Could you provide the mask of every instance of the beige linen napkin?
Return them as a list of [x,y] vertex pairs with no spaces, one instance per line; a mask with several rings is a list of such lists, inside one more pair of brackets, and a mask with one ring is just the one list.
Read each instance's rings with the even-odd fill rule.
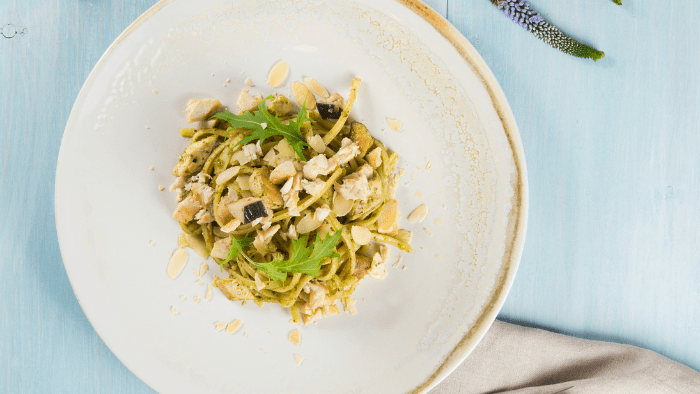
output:
[[700,374],[692,369],[647,350],[627,345],[579,339],[542,330],[523,327],[496,321],[470,356],[450,375],[430,393],[435,394],[505,393],[514,394],[564,394],[593,393],[597,394],[684,393],[700,393]]

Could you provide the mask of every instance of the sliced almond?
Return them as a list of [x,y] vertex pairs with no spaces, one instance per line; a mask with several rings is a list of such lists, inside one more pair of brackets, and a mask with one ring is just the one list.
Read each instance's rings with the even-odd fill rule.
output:
[[207,290],[205,296],[206,299],[209,300],[212,298],[213,294],[212,288],[210,284],[207,284]]
[[254,87],[255,86],[252,81],[248,78],[246,78],[244,82],[245,82],[245,84],[251,87]]
[[386,233],[390,232],[392,227],[396,221],[397,214],[398,210],[398,202],[394,199],[389,199],[384,205],[384,207],[378,218],[377,223],[379,233]]
[[397,119],[386,118],[386,120],[390,127],[393,131],[397,131],[401,128],[402,124],[402,121]]
[[312,109],[316,108],[316,102],[315,98],[309,89],[305,85],[300,82],[294,81],[291,86],[292,93],[298,105],[301,106],[305,103],[307,109]]
[[423,204],[414,209],[409,215],[407,219],[412,223],[416,223],[421,222],[427,217],[428,213],[429,210],[427,205]]
[[199,272],[199,276],[202,276],[208,271],[209,267],[207,263],[208,262],[203,262],[200,268]]
[[296,329],[289,333],[288,338],[289,342],[295,345],[300,345],[301,338],[300,333],[298,330],[299,329]]
[[221,322],[217,322],[216,321],[215,326],[216,331],[220,331],[227,327],[227,325],[225,323]]
[[297,155],[296,154],[293,149],[289,143],[286,139],[282,139],[275,147],[275,149],[284,157],[293,158]]
[[304,359],[305,358],[297,354],[294,354],[294,356],[295,360],[298,365],[301,365]]
[[209,252],[207,249],[203,236],[199,235],[190,234],[182,233],[178,238],[178,245],[182,248],[189,247],[195,251],[199,255],[204,258],[209,258]]
[[318,230],[318,234],[321,239],[325,239],[328,234],[331,233],[332,229],[330,224],[329,223],[325,223],[319,227]]
[[280,86],[286,79],[288,75],[289,71],[289,66],[285,61],[281,60],[273,66],[269,74],[268,73],[268,78],[267,82],[271,87],[276,88]]
[[296,226],[296,230],[298,234],[306,234],[317,229],[321,226],[322,223],[323,222],[315,219],[313,214],[308,214],[302,218]]
[[179,314],[179,310],[173,306],[171,308],[171,313],[175,315]]
[[167,269],[167,277],[170,279],[175,279],[184,269],[187,263],[189,255],[185,249],[179,248],[173,255],[170,260]]
[[234,320],[233,322],[229,323],[226,327],[226,333],[231,334],[235,333],[241,326],[242,325],[242,321],[238,320]]
[[326,144],[324,143],[323,138],[319,135],[315,135],[309,139],[309,144],[312,148],[316,152],[320,154],[324,152],[326,148]]
[[366,245],[371,241],[372,237],[371,232],[367,228],[359,226],[351,226],[351,234],[354,242],[360,245]]
[[349,213],[353,206],[354,201],[347,199],[338,192],[334,192],[333,205],[333,210],[337,217],[342,217]]
[[325,98],[329,98],[330,95],[327,89],[319,82],[315,78],[311,77],[307,77],[304,79],[304,83],[309,90],[316,95]]
[[239,173],[240,167],[238,166],[234,166],[227,169],[218,175],[216,179],[216,184],[219,185],[223,184],[227,182]]
[[256,272],[254,276],[255,288],[259,291],[265,288],[266,286],[264,282],[260,279],[258,272]]

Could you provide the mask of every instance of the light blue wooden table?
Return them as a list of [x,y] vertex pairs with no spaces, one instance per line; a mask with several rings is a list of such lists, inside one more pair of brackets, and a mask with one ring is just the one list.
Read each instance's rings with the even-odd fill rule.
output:
[[[606,57],[596,63],[558,53],[506,19],[486,0],[433,0],[429,3],[452,22],[478,49],[499,80],[511,104],[524,141],[530,184],[530,219],[524,254],[515,284],[499,318],[504,320],[548,329],[581,337],[617,341],[647,348],[700,370],[700,60],[699,1],[687,0],[656,2],[629,0],[620,8],[608,0],[533,0],[535,9],[564,31],[605,51]],[[57,244],[53,204],[56,160],[64,127],[80,87],[101,54],[126,26],[152,5],[156,0],[0,0],[0,259],[0,393],[139,393],[152,391],[122,365],[94,332],[77,302],[67,278]]]

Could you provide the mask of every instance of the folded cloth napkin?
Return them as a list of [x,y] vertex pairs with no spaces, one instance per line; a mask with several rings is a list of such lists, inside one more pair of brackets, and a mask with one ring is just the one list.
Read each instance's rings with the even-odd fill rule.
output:
[[632,346],[612,343],[579,339],[538,329],[533,329],[496,321],[469,357],[451,374],[430,393],[437,394],[503,393],[516,394],[556,394],[593,393],[597,394],[684,393],[700,393],[700,374],[688,367],[670,360],[653,352]]

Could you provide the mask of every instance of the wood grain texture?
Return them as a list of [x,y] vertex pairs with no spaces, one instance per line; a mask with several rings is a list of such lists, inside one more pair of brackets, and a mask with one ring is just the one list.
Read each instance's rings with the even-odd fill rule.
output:
[[[503,320],[537,326],[582,337],[618,341],[648,348],[700,370],[700,238],[698,234],[700,182],[700,78],[696,72],[700,56],[700,35],[696,34],[694,15],[700,14],[700,2],[686,0],[638,6],[631,1],[620,7],[606,0],[575,1],[533,0],[535,9],[564,31],[606,52],[606,58],[595,63],[559,53],[507,20],[486,0],[432,0],[427,3],[447,17],[475,45],[495,74],[509,100],[521,131],[528,163],[531,203],[528,235],[519,274],[501,315]],[[54,1],[8,0],[0,1],[0,28],[11,23],[20,34],[0,39],[0,248],[0,393],[140,393],[153,392],[123,366],[95,333],[76,301],[63,267],[56,237],[53,204],[56,160],[63,130],[77,93],[96,61],[121,31],[153,4],[155,0]]]

